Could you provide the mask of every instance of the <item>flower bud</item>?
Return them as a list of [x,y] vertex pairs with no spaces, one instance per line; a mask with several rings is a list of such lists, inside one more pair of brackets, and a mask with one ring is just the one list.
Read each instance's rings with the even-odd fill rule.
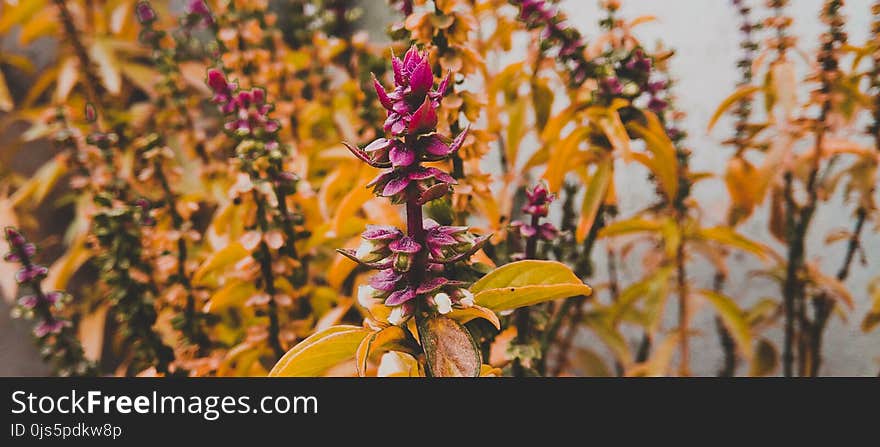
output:
[[451,312],[452,308],[452,302],[449,295],[443,292],[441,292],[433,296],[433,302],[439,313],[444,314]]

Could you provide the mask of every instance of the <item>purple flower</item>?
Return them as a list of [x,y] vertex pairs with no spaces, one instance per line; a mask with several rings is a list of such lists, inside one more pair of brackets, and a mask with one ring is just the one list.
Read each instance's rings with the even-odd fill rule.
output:
[[539,183],[534,188],[526,191],[527,203],[523,206],[522,211],[527,214],[540,217],[546,217],[549,211],[549,205],[557,198],[554,194],[550,192],[545,183]]
[[17,272],[15,276],[15,280],[19,283],[27,283],[31,282],[35,280],[44,278],[48,274],[48,270],[46,267],[38,265],[29,265],[24,267]]
[[155,11],[147,1],[141,1],[137,3],[135,10],[136,16],[140,23],[146,25],[151,23],[155,21],[157,17]]
[[375,179],[368,183],[367,187],[372,187],[377,195],[391,198],[395,202],[403,202],[405,198],[404,192],[411,183],[416,183],[419,187],[419,191],[425,191],[435,184],[439,183],[454,184],[455,180],[448,174],[436,168],[427,168],[419,166],[409,170],[398,170],[394,169],[386,171],[378,175]]
[[668,107],[668,103],[661,99],[655,96],[650,99],[647,107],[652,111],[656,113],[660,113],[664,111]]
[[434,130],[437,123],[436,110],[439,106],[442,97],[448,88],[449,75],[442,81],[436,90],[432,90],[434,83],[434,77],[427,55],[419,52],[415,47],[411,47],[402,59],[396,57],[392,58],[395,88],[390,92],[386,91],[379,81],[373,76],[373,84],[380,102],[387,111],[388,116],[384,124],[385,131],[397,136],[407,134],[426,133]]
[[40,338],[44,337],[49,334],[57,334],[61,332],[63,328],[71,324],[67,321],[50,318],[46,320],[41,322],[35,327],[33,332],[36,337]]
[[620,95],[623,91],[623,86],[617,77],[611,77],[603,78],[601,85],[603,89],[610,95]]
[[193,0],[188,3],[187,9],[187,13],[196,16],[202,20],[206,25],[214,25],[214,19],[212,15],[210,10],[204,0]]
[[647,73],[651,71],[652,65],[651,59],[645,56],[644,52],[641,50],[636,50],[634,53],[632,58],[625,65],[628,70],[638,72]]

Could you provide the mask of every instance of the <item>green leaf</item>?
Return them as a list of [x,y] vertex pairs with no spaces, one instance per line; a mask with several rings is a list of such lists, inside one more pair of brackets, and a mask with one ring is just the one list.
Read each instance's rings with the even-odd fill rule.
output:
[[472,285],[470,289],[475,295],[475,303],[496,311],[512,310],[521,307],[533,305],[548,301],[582,295],[587,296],[592,293],[592,289],[581,281],[566,265],[553,261],[525,260],[507,264],[491,272]]
[[467,329],[455,320],[441,315],[436,315],[430,317],[418,319],[417,324],[420,341],[426,356],[427,372],[431,377],[479,377],[482,361],[479,347]]
[[355,358],[356,352],[361,343],[372,331],[356,326],[343,325],[331,327],[310,336],[289,350],[276,364],[269,373],[269,377],[310,377],[319,376],[332,367],[347,360]]
[[745,314],[731,298],[711,290],[702,289],[697,292],[707,299],[714,307],[723,323],[730,333],[741,353],[747,359],[751,359],[753,354],[751,326]]

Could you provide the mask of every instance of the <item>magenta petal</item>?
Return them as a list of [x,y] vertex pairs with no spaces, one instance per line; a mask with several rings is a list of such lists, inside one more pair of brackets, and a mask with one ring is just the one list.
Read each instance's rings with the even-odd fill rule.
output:
[[429,175],[439,181],[444,183],[455,184],[455,179],[451,176],[445,172],[437,168],[427,168],[426,170]]
[[361,235],[362,238],[368,240],[382,240],[393,239],[402,236],[402,231],[393,226],[367,225],[365,230]]
[[224,74],[220,70],[216,69],[209,69],[208,72],[208,80],[207,82],[213,91],[218,92],[223,92],[227,91],[228,87]]
[[450,80],[450,75],[448,72],[447,74],[443,79],[438,87],[436,91],[437,96],[440,97],[445,96]]
[[449,147],[450,153],[458,151],[462,145],[469,131],[470,124],[457,136]]
[[404,166],[409,166],[415,162],[415,152],[406,147],[405,145],[397,144],[392,147],[389,153],[389,158],[393,166],[399,167]]
[[448,155],[452,152],[451,147],[446,144],[440,136],[435,134],[423,139],[424,149],[426,153],[436,157],[444,157]]
[[435,129],[438,121],[438,117],[434,108],[430,100],[427,97],[420,107],[413,114],[407,131],[411,134],[415,134],[426,133]]
[[45,294],[46,301],[50,304],[54,304],[58,302],[62,298],[63,294],[61,292],[57,291],[53,291]]
[[389,170],[381,173],[365,186],[370,187],[377,185],[387,182],[395,175],[395,171]]
[[21,306],[28,309],[32,309],[35,308],[38,302],[38,297],[34,295],[27,295],[20,298],[19,297],[18,304]]
[[405,84],[406,80],[404,73],[403,67],[403,63],[400,59],[396,57],[392,57],[392,66],[394,74],[394,78],[395,84],[399,86]]
[[421,245],[410,237],[406,236],[392,242],[389,247],[392,251],[396,253],[400,253],[415,254],[421,250]]
[[427,238],[428,244],[433,247],[436,246],[440,247],[445,246],[456,245],[457,241],[451,236],[447,234],[440,232],[432,232]]
[[383,107],[388,110],[391,110],[392,106],[392,103],[386,91],[376,77],[373,74],[373,83],[379,100]]
[[404,303],[416,297],[416,294],[414,290],[410,288],[405,289],[396,291],[391,294],[386,300],[384,304],[388,306],[396,306]]
[[529,238],[529,237],[533,237],[537,232],[536,228],[530,225],[526,224],[527,225],[523,225],[520,229],[522,236]]
[[392,141],[385,138],[378,138],[369,144],[365,147],[364,147],[363,151],[368,153],[376,151],[387,148],[390,145]]
[[378,290],[388,292],[394,290],[398,281],[402,280],[403,275],[397,273],[392,269],[385,269],[370,278],[369,282],[371,287]]
[[393,196],[403,191],[409,185],[410,181],[407,177],[403,176],[391,180],[386,184],[382,192],[382,196],[388,197]]
[[[403,119],[399,119],[390,125],[390,130],[390,132],[395,135],[399,135],[403,133],[406,128],[406,124]],[[389,129],[387,126],[385,131],[388,131]]]
[[436,290],[448,283],[447,279],[443,277],[438,277],[424,282],[417,288],[416,293],[419,294],[425,294]]
[[413,101],[414,101],[427,95],[428,91],[433,87],[433,74],[427,60],[425,59],[415,67],[410,77],[409,85],[410,89],[410,93],[413,97]]

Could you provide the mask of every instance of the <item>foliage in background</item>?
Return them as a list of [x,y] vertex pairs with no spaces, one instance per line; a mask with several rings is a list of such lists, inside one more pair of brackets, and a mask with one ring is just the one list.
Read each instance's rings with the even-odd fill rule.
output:
[[[42,39],[58,44],[57,57],[22,89],[10,89],[6,79],[36,70],[27,58],[4,52],[0,57],[0,120],[28,126],[17,140],[1,148],[5,167],[31,141],[52,141],[56,154],[30,177],[3,168],[0,222],[36,236],[54,259],[46,272],[31,260],[35,252],[18,230],[7,230],[13,260],[24,274],[3,267],[0,287],[9,299],[20,296],[18,314],[39,320],[36,337],[59,374],[174,375],[514,375],[689,375],[694,337],[693,316],[705,307],[715,315],[723,361],[718,375],[772,375],[818,375],[829,318],[852,311],[855,293],[844,285],[855,262],[867,262],[859,241],[880,225],[876,202],[880,112],[880,3],[874,4],[871,40],[860,45],[847,39],[843,1],[828,0],[818,14],[828,28],[807,66],[810,76],[799,81],[796,52],[810,54],[791,34],[784,0],[753,10],[746,0],[732,0],[743,33],[740,83],[708,122],[710,130],[725,112],[735,117],[726,172],[730,210],[723,224],[709,224],[691,191],[715,175],[691,169],[692,149],[680,124],[687,118],[676,106],[673,49],[643,46],[635,31],[653,17],[624,18],[617,0],[604,0],[596,28],[570,23],[552,0],[425,0],[389,2],[396,14],[385,45],[360,28],[361,6],[348,0],[188,1],[180,12],[163,2],[30,0],[0,3],[0,34],[24,47]],[[847,244],[837,272],[823,272],[806,251],[810,228],[823,203],[842,195],[853,208],[852,228],[831,233],[825,242]],[[727,293],[730,256],[745,252],[761,262],[759,273],[779,281],[780,295],[748,303]],[[649,203],[621,203],[616,190],[635,175],[646,175],[655,192]],[[764,206],[770,215],[766,232],[783,250],[759,243],[765,234],[745,236],[740,229]],[[46,210],[72,215],[66,228],[52,235],[39,221]],[[873,306],[861,327],[871,331],[880,320],[880,288],[873,282]],[[585,329],[601,342],[593,347],[574,342]],[[617,272],[632,265],[642,276],[628,283]],[[711,278],[695,277],[696,263],[714,266]],[[766,333],[782,324],[782,342]],[[534,41],[524,52],[513,45]]]

